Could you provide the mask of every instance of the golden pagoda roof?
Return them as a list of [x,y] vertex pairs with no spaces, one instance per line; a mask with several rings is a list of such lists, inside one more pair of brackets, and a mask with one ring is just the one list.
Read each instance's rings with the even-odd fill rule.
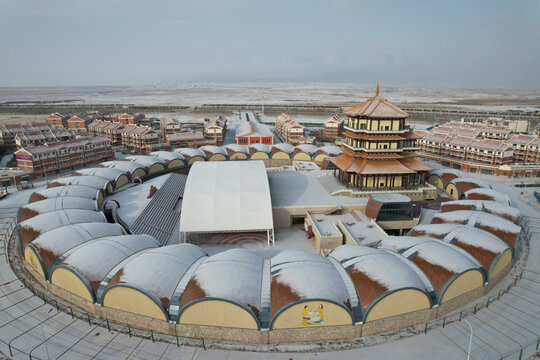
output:
[[367,175],[374,175],[378,174],[382,175],[399,174],[414,174],[415,171],[407,167],[397,160],[381,160],[359,159],[354,159],[346,154],[342,154],[334,158],[331,158],[331,162],[335,164],[339,169],[345,172]]
[[344,111],[344,113],[350,116],[361,116],[371,118],[405,118],[411,115],[402,110],[395,105],[391,103],[386,99],[378,95],[379,92],[377,87],[376,95],[370,98],[362,103]]

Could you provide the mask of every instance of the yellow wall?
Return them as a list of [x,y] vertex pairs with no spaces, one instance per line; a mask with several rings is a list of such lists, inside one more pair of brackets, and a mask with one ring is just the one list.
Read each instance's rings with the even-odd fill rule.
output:
[[185,164],[184,163],[182,160],[178,159],[172,159],[168,164],[168,169],[172,169],[176,168],[181,167]]
[[42,266],[41,262],[39,261],[37,256],[33,248],[26,246],[24,252],[24,257],[27,262],[43,277],[45,278],[45,275]]
[[272,155],[272,159],[290,159],[290,157],[287,153],[280,151],[278,151]]
[[111,194],[114,190],[113,191],[113,187],[111,183],[107,183],[106,188],[106,190],[107,194]]
[[148,172],[149,174],[153,174],[162,171],[166,170],[165,169],[164,165],[160,163],[154,163],[150,168]]
[[246,160],[248,158],[246,154],[241,152],[236,152],[229,156],[229,160]]
[[[294,305],[279,314],[273,323],[272,328],[275,329],[319,327],[324,326],[349,325],[353,324],[353,320],[350,314],[343,308],[333,303],[322,301],[306,301]],[[318,309],[321,304],[323,305],[323,323],[319,324],[306,324],[303,320],[304,307],[307,306],[314,310]]]
[[297,160],[310,161],[312,160],[310,155],[306,153],[303,152],[299,152],[293,156],[293,160]]
[[103,193],[100,191],[98,195],[96,201],[97,199],[98,206],[101,206],[101,204],[103,200]]
[[203,157],[199,156],[194,156],[190,158],[189,157],[188,164],[188,165],[192,165],[194,162],[201,161],[205,161],[205,159]]
[[119,176],[116,182],[116,188],[119,188],[125,185],[129,182],[129,177],[128,179],[127,175],[123,175]]
[[216,154],[212,154],[212,155],[208,157],[208,161],[223,161],[227,160],[225,155],[217,153]]
[[317,162],[321,162],[325,159],[329,157],[327,154],[319,154],[315,156],[314,161]]
[[385,297],[378,302],[370,309],[364,322],[372,321],[385,318],[430,308],[430,302],[426,294],[418,290],[412,289],[404,289],[406,290],[397,291]]
[[145,177],[146,175],[146,171],[144,169],[140,168],[138,169],[137,169],[131,174],[132,178],[139,177]]
[[427,182],[433,185],[439,189],[444,190],[443,182],[442,182],[441,178],[435,175],[431,175],[428,179]]
[[252,160],[264,160],[269,159],[269,155],[263,152],[258,151],[254,153],[253,153],[250,158]]
[[250,313],[243,308],[230,302],[215,300],[203,300],[187,307],[182,313],[179,320],[179,324],[189,324],[227,327],[251,329],[259,329],[256,321]]
[[447,301],[466,293],[479,287],[483,287],[483,276],[480,271],[476,270],[470,270],[457,277],[444,292],[440,301],[441,304]]
[[92,297],[84,283],[72,272],[64,268],[56,268],[51,275],[51,283],[60,287],[66,290],[91,302],[93,302]]
[[117,287],[113,287],[105,293],[103,300],[103,306],[154,318],[162,320],[167,320],[166,316],[158,305],[154,301],[144,294],[134,289],[126,287],[121,286]]
[[446,187],[444,191],[454,199],[458,199],[459,197],[459,192],[457,188],[453,183],[449,183]]
[[512,259],[512,253],[511,249],[507,249],[499,258],[492,271],[489,275],[490,280],[493,277],[505,268],[505,267],[509,265]]

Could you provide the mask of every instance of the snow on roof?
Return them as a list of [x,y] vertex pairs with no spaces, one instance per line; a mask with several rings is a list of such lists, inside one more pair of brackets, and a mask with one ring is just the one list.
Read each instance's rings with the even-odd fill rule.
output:
[[393,251],[397,253],[401,253],[412,247],[424,242],[434,241],[434,238],[428,237],[419,237],[407,236],[387,236],[380,241],[376,246]]
[[206,155],[201,151],[197,149],[189,148],[179,148],[174,150],[175,153],[179,153],[187,159],[188,159],[195,156],[199,156],[205,159],[206,159]]
[[374,194],[370,196],[370,198],[377,202],[382,203],[410,203],[411,199],[407,196],[401,194],[393,193],[383,193],[381,194]]
[[345,284],[341,276],[329,260],[318,255],[301,250],[286,250],[274,256],[271,260],[271,274],[272,278],[271,285],[271,312],[273,317],[279,309],[295,301],[303,299],[322,299],[335,302],[348,307],[350,302],[349,295]]
[[236,126],[236,136],[248,136],[255,133],[259,134],[263,136],[269,136],[273,137],[273,133],[267,125],[261,124],[256,121],[243,121]]
[[269,154],[271,151],[271,146],[266,144],[256,143],[252,143],[254,144],[251,144],[247,147],[255,149],[256,151],[263,152]]
[[191,244],[177,244],[164,247],[156,248],[142,252],[126,263],[117,271],[113,275],[107,285],[107,288],[117,285],[126,285],[143,291],[152,295],[159,301],[161,301],[165,309],[168,309],[170,300],[174,292],[179,281],[192,264],[198,259],[206,255],[202,252],[200,248]]
[[[233,152],[238,152],[242,153],[249,154],[249,151],[247,146],[246,145],[236,144],[229,144],[223,146],[224,149],[229,150]],[[264,145],[262,144],[256,144],[259,145]]]
[[466,191],[464,194],[467,199],[487,199],[491,200],[496,201],[503,204],[508,205],[510,204],[510,200],[508,196],[504,193],[496,191],[491,189],[483,188],[476,188]]
[[463,183],[466,184],[474,184],[482,188],[491,188],[491,185],[481,180],[471,178],[459,177],[461,178],[457,178],[450,180],[450,183],[453,183],[458,186]]
[[471,210],[459,210],[450,212],[435,214],[432,220],[432,223],[442,222],[446,222],[462,224],[466,224],[470,226],[477,227],[488,228],[497,231],[509,232],[517,234],[521,231],[521,227],[508,220],[505,219],[497,215]]
[[[511,220],[515,223],[519,220],[520,212],[518,209],[501,202],[488,200],[455,200],[441,203],[441,212],[445,212],[457,210],[472,210],[481,211],[494,214],[505,218]],[[464,207],[461,209],[459,207]]]
[[260,230],[273,229],[272,206],[266,170],[263,161],[250,161],[246,162],[234,161],[232,162],[198,162],[193,164],[187,179],[182,206],[180,225],[180,232],[207,232]]
[[57,210],[44,213],[19,223],[19,228],[21,235],[21,243],[23,247],[30,242],[36,237],[41,234],[52,229],[65,225],[86,222],[107,222],[107,221],[103,213],[89,210],[73,209],[67,209],[65,210]]
[[273,208],[274,207],[322,206],[355,205],[362,205],[367,203],[368,198],[355,198],[348,196],[332,196],[317,178],[325,175],[333,178],[333,175],[328,175],[323,171],[311,171],[309,172],[271,172],[267,173],[268,177]]
[[158,245],[155,239],[148,235],[122,235],[120,236],[114,236],[102,237],[89,242],[84,243],[68,251],[59,263],[55,265],[51,268],[51,274],[56,266],[62,266],[70,268],[76,271],[86,278],[89,282],[94,292],[101,281],[114,266],[133,254],[145,249],[158,247]]
[[302,152],[304,152],[310,155],[313,155],[318,150],[317,146],[310,144],[302,144],[294,147],[293,152],[297,149]]
[[261,290],[263,267],[263,259],[255,254],[244,249],[232,249],[212,256],[206,259],[197,269],[188,283],[185,290],[180,303],[181,308],[193,301],[207,297],[229,300],[249,308],[258,316],[261,306]]
[[340,147],[333,145],[325,145],[320,147],[316,150],[320,151],[319,150],[326,154],[330,156],[336,156],[342,153],[342,151]]
[[148,168],[157,163],[164,165],[165,165],[165,162],[157,157],[145,155],[131,155],[123,158],[124,161],[129,161],[143,165],[144,167],[148,167]]
[[72,176],[68,177],[60,178],[54,180],[51,184],[57,183],[65,185],[82,185],[91,187],[100,190],[106,190],[108,184],[110,184],[111,180],[98,176]]
[[280,144],[276,144],[272,145],[272,149],[276,149],[279,151],[286,152],[284,153],[290,154],[293,152],[294,148],[292,145],[285,143],[278,143]]
[[185,161],[185,160],[184,156],[177,152],[161,151],[157,151],[155,152],[151,152],[150,155],[158,158],[167,162],[177,159],[179,159]]
[[451,169],[435,169],[429,173],[429,176],[433,175],[437,175],[440,177],[447,174],[452,175],[454,175],[456,178],[461,176],[461,174],[459,171]]
[[75,174],[86,175],[91,175],[100,176],[106,178],[110,180],[117,181],[119,177],[124,176],[122,175],[127,176],[126,172],[119,169],[109,168],[88,168],[84,169],[80,169],[75,172]]
[[69,197],[81,197],[89,199],[94,200],[98,199],[101,191],[94,188],[88,186],[78,185],[67,185],[65,186],[60,186],[41,190],[37,191],[32,194],[31,199],[39,198],[40,201],[42,196],[44,198]]
[[97,222],[71,224],[59,227],[46,232],[37,237],[33,242],[27,245],[34,248],[41,258],[44,266],[47,272],[54,261],[68,250],[88,241],[98,238],[107,236],[124,235],[125,231],[122,226],[116,224]]
[[109,161],[100,163],[98,166],[101,167],[116,169],[120,170],[127,173],[131,175],[136,171],[140,169],[142,169],[146,174],[146,170],[144,165],[137,163],[129,161],[126,161],[117,160],[113,161]]
[[203,146],[199,147],[199,150],[204,152],[209,156],[213,154],[221,154],[225,156],[227,156],[227,152],[222,147],[213,145],[205,145],[207,146]]
[[50,211],[66,209],[80,209],[96,211],[98,210],[97,202],[94,200],[81,197],[61,197],[57,198],[51,198],[31,203],[21,207],[19,221],[23,221],[38,214],[45,213]]
[[345,269],[353,281],[361,299],[364,310],[370,305],[373,300],[384,293],[393,291],[404,288],[415,288],[428,294],[431,290],[417,273],[407,262],[401,261],[396,257],[389,253],[381,249],[376,249],[363,246],[347,245],[341,245],[331,252],[329,256],[338,260]]

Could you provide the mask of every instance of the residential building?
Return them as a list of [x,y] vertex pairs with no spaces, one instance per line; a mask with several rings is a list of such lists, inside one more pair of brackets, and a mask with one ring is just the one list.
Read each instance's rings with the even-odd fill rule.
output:
[[160,128],[163,138],[170,134],[180,133],[182,130],[181,124],[173,118],[165,117],[160,120]]
[[306,143],[306,141],[301,141],[302,138],[305,138],[305,127],[299,124],[296,120],[292,119],[289,115],[283,113],[276,118],[275,123],[275,127],[276,131],[286,143],[293,145],[297,145],[301,143]]
[[323,127],[323,135],[325,138],[334,139],[338,138],[343,129],[343,122],[340,118],[340,114],[336,114],[330,118],[325,121]]
[[512,136],[508,141],[508,144],[513,148],[513,163],[536,164],[540,164],[540,138],[536,135],[526,135],[521,134]]
[[0,125],[0,143],[1,143],[8,147],[36,145],[42,144],[46,142],[50,142],[68,140],[74,137],[73,133],[62,128],[58,129],[54,128],[54,126],[42,121],[41,123],[15,124],[10,124]]
[[252,112],[240,112],[240,118],[241,122],[236,126],[236,144],[247,145],[259,143],[263,144],[272,145],[274,144],[274,135],[271,129],[266,125],[259,123]]
[[145,114],[141,113],[135,113],[129,114],[125,113],[118,116],[116,121],[123,125],[133,124],[138,125],[148,125],[145,121]]
[[43,175],[51,173],[57,173],[66,169],[70,169],[109,160],[114,159],[114,154],[109,139],[102,137],[89,137],[62,142],[48,143],[43,145],[23,147],[15,152],[15,156],[18,168],[32,171],[37,175]]
[[214,120],[205,119],[205,123],[204,136],[207,141],[212,142],[217,145],[219,145],[223,143],[224,132],[226,128],[227,120],[221,116]]
[[46,123],[53,126],[55,128],[67,128],[67,120],[73,115],[71,114],[63,114],[56,112],[54,113],[49,115],[46,119]]
[[157,149],[159,144],[159,137],[157,132],[149,127],[144,125],[133,125],[129,124],[124,126],[120,131],[122,144],[135,150],[142,152],[153,151]]
[[199,132],[182,132],[180,133],[175,133],[167,135],[165,138],[168,147],[173,148],[185,148],[183,147],[192,148],[197,148],[205,144],[203,135]]

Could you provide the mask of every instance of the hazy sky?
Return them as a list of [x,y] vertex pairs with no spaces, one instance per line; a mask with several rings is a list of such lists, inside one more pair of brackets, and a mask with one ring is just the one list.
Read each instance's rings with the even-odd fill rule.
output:
[[380,82],[409,85],[540,88],[540,0],[388,1],[336,0],[332,1],[266,0],[163,1],[137,0],[0,0],[0,86],[115,85],[140,85],[164,82],[211,81],[327,81]]

